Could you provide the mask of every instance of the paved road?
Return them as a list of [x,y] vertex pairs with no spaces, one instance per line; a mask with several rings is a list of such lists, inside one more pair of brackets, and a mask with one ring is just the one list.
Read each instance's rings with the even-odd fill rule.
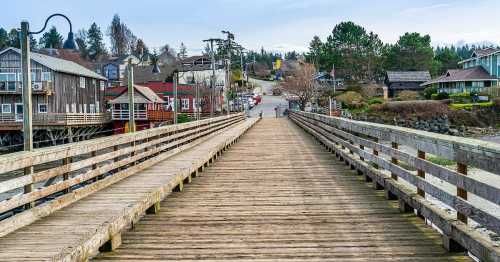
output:
[[262,102],[251,110],[250,111],[250,117],[258,117],[260,112],[262,112],[264,118],[269,118],[275,117],[275,113],[274,108],[280,105],[284,107],[288,105],[287,101],[280,96],[271,96],[273,87],[278,83],[270,81],[264,81],[255,79],[251,79],[250,81],[260,86],[255,88],[254,92],[262,95],[264,93],[268,94],[262,96]]

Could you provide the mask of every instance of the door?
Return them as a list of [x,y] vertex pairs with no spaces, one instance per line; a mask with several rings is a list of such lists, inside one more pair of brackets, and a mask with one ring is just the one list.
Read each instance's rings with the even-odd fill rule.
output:
[[17,122],[23,121],[23,104],[21,103],[16,103],[15,106],[15,121],[19,121]]

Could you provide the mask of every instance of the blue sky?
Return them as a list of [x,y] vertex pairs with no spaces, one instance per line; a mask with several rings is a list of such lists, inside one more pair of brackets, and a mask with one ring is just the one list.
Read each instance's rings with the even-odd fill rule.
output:
[[[9,12],[2,12],[0,19],[0,27],[8,28],[17,27],[22,19],[28,19],[33,30],[41,28],[45,18],[52,13],[59,12],[69,16],[75,29],[86,28],[95,21],[105,33],[114,13],[118,13],[122,19],[138,37],[143,38],[149,47],[160,47],[167,42],[177,49],[181,41],[185,43],[191,54],[200,52],[203,45],[202,40],[211,37],[221,37],[220,30],[229,30],[235,33],[237,41],[250,49],[259,49],[262,45],[267,49],[279,51],[292,50],[305,51],[309,42],[315,34],[325,39],[337,22],[351,20],[378,34],[384,42],[395,42],[402,33],[409,31],[413,31],[431,35],[434,44],[491,41],[500,45],[500,1],[496,0],[314,0],[166,0],[117,1],[113,0],[88,0],[82,1],[60,0],[22,0],[4,0],[2,9]],[[66,36],[67,26],[59,20],[52,23]]]

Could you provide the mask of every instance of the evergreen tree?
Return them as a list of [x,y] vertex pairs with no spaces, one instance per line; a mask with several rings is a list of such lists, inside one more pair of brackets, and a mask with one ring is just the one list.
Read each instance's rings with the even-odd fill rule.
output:
[[96,60],[105,55],[107,54],[106,49],[103,40],[103,35],[100,29],[95,22],[90,26],[90,27],[87,33],[87,39],[86,43],[88,47],[88,55],[91,59]]
[[87,37],[87,31],[84,29],[80,29],[77,33],[75,37],[75,41],[77,45],[81,55],[84,58],[88,58],[88,54]]
[[133,49],[132,54],[140,58],[142,56],[149,54],[149,51],[147,47],[142,39],[138,39],[136,44],[134,48]]
[[20,41],[19,34],[18,30],[14,29],[11,29],[8,35],[8,46],[18,48],[20,48]]
[[57,49],[62,48],[63,44],[63,38],[57,31],[56,27],[54,26],[52,27],[51,27],[49,31],[44,33],[39,42],[42,47],[47,48],[55,48]]
[[4,49],[4,48],[8,47],[9,43],[8,33],[7,32],[4,28],[0,28],[0,50]]
[[385,61],[385,68],[388,70],[413,71],[430,71],[432,75],[437,75],[439,70],[439,64],[434,59],[434,51],[431,45],[431,39],[429,35],[425,35],[423,36],[418,33],[405,33],[398,41],[395,45],[391,45],[387,50]]
[[182,41],[179,49],[178,58],[182,60],[183,59],[187,58],[187,49],[183,42]]
[[455,69],[459,68],[459,67],[458,63],[461,59],[457,53],[451,48],[445,47],[446,48],[441,48],[436,54],[435,58],[436,60],[439,64],[439,69],[438,74],[441,74],[440,75],[444,73],[449,69]]

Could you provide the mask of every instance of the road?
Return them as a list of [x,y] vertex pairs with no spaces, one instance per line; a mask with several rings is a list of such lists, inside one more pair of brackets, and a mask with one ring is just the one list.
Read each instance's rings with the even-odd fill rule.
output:
[[[251,110],[250,111],[250,117],[258,117],[260,112],[262,112],[262,116],[266,118],[270,118],[275,117],[275,112],[274,108],[281,105],[283,107],[288,105],[287,101],[280,96],[272,96],[272,91],[273,87],[277,84],[277,82],[269,81],[265,81],[254,79],[250,79],[250,81],[260,86],[255,88],[254,92],[262,95],[262,101],[262,102]],[[264,93],[267,95],[263,95]]]

